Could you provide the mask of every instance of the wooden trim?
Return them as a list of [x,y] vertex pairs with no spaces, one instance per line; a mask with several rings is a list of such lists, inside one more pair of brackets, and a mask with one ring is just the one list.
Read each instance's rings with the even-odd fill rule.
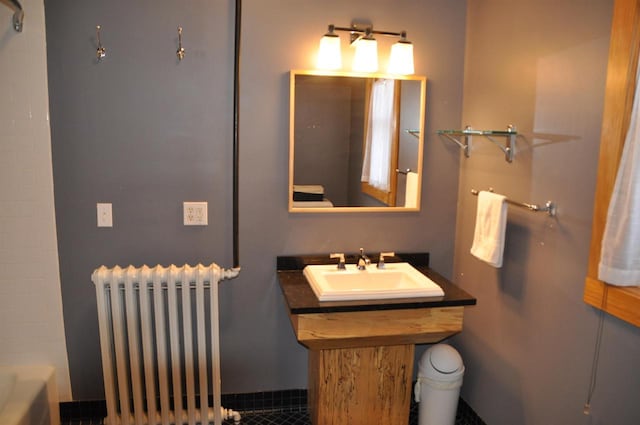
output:
[[339,313],[290,314],[290,318],[298,341],[307,347],[313,349],[324,349],[344,347],[358,347],[438,342],[461,331],[463,323],[463,313],[464,307],[425,308],[417,309],[366,311]]
[[295,81],[297,73],[291,70],[289,77],[289,142],[288,175],[288,211],[292,212],[294,208],[293,197],[294,175],[294,160],[295,156],[294,151],[295,143],[295,125],[294,127],[295,119]]
[[592,279],[588,277],[586,280],[584,296],[584,301],[588,304],[605,311],[612,315],[640,327],[640,308],[638,308],[640,301],[640,288],[636,287],[618,287],[606,284],[596,279]]
[[604,231],[610,198],[612,193],[630,119],[636,84],[636,73],[640,48],[640,0],[616,0],[614,5],[603,118],[597,181],[596,188],[588,273],[585,284],[584,301],[636,326],[640,326],[640,288],[615,287],[598,280],[598,265],[600,260],[601,242]]

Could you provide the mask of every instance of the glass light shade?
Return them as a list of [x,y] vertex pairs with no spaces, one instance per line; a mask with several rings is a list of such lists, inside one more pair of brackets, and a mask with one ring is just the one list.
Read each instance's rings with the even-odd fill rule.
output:
[[387,71],[391,74],[409,75],[414,73],[413,44],[407,41],[402,40],[392,45]]
[[355,43],[355,52],[352,67],[353,71],[360,72],[378,72],[377,42],[374,38],[365,38],[358,39]]
[[334,34],[327,34],[321,38],[317,60],[317,69],[336,70],[342,68],[340,38]]

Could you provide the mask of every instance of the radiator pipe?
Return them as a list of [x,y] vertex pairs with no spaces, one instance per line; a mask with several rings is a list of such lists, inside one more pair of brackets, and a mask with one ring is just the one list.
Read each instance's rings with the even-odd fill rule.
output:
[[239,253],[239,101],[240,79],[240,56],[241,34],[241,22],[242,0],[236,0],[235,5],[235,35],[234,58],[234,92],[233,101],[234,105],[233,122],[234,127],[233,132],[233,268],[240,268]]
[[229,419],[233,419],[234,423],[238,424],[241,420],[241,414],[238,412],[231,409],[226,409],[222,407],[221,408],[221,413],[222,419],[226,420]]

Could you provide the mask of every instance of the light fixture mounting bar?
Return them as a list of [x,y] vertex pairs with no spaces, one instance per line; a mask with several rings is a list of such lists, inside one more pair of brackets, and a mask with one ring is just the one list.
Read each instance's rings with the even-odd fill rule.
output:
[[406,37],[406,31],[396,32],[385,31],[373,30],[372,28],[371,33],[376,34],[384,35],[387,36]]
[[387,36],[400,37],[406,40],[406,31],[397,32],[377,30],[374,30],[372,25],[354,24],[350,27],[344,27],[336,26],[330,23],[329,28],[333,28],[333,30],[338,31],[349,32],[351,35],[351,43],[355,42],[359,38],[364,35],[369,34],[375,34]]

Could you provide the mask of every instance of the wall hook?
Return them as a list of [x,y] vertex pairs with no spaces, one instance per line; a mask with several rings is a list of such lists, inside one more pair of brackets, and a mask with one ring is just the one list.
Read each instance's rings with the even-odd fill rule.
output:
[[22,32],[23,27],[24,13],[22,6],[18,0],[5,0],[1,2],[6,4],[10,8],[14,11],[13,15],[12,20],[13,27],[16,32]]
[[98,25],[96,27],[96,35],[98,47],[97,46],[96,54],[97,60],[100,61],[106,56],[106,50],[102,45],[100,37],[100,33],[101,27],[102,26]]
[[182,46],[182,27],[178,27],[178,39],[179,47],[176,53],[177,56],[179,60],[183,59],[185,55],[185,50]]

